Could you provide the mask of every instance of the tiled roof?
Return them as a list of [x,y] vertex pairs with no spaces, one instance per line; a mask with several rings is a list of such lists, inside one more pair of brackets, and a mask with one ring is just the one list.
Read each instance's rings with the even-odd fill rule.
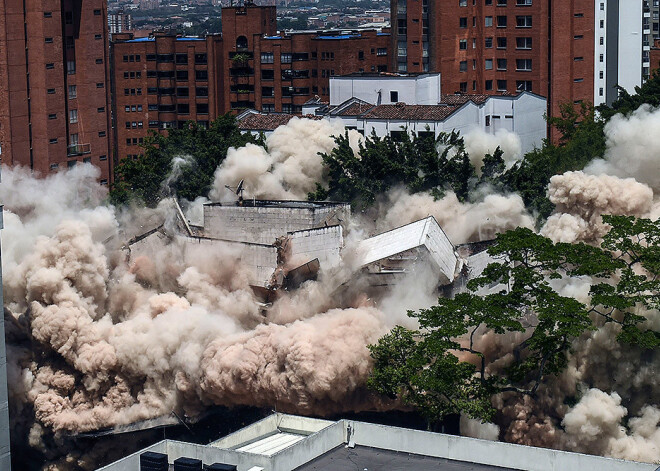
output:
[[238,129],[244,130],[271,131],[282,125],[287,124],[292,118],[296,117],[317,120],[323,119],[319,116],[309,115],[299,116],[291,114],[278,113],[268,114],[251,113],[239,120],[238,125]]
[[469,101],[479,105],[485,103],[488,98],[494,96],[518,96],[515,93],[503,92],[496,95],[476,94],[443,94],[441,97],[441,103],[451,105],[462,105]]
[[382,119],[413,120],[419,120],[442,121],[452,114],[459,106],[435,105],[408,105],[401,103],[396,104],[380,105],[375,107],[362,115],[363,118]]

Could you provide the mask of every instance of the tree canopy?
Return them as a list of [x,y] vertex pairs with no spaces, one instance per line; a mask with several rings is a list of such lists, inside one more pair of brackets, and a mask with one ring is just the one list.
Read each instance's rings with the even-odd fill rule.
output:
[[[489,264],[480,276],[468,283],[467,290],[451,298],[440,298],[435,306],[407,314],[419,322],[419,329],[413,330],[398,326],[369,348],[374,361],[374,369],[368,383],[373,389],[392,398],[397,397],[415,407],[432,421],[437,421],[449,413],[465,413],[474,418],[489,420],[493,418],[492,395],[507,391],[534,396],[548,376],[560,373],[566,366],[573,341],[585,332],[609,322],[620,325],[619,340],[648,349],[660,347],[660,333],[642,327],[645,318],[634,311],[636,307],[659,308],[660,301],[660,222],[623,216],[603,216],[611,228],[599,247],[582,244],[556,243],[525,228],[519,228],[499,235],[488,251],[499,262]],[[479,349],[477,340],[486,330],[500,336],[515,332],[523,334],[524,340],[508,351],[495,356]],[[563,293],[556,287],[584,276],[591,277],[590,300],[588,304]],[[492,368],[495,362],[507,362],[505,367]]]
[[234,116],[224,115],[211,123],[208,128],[191,121],[182,129],[170,129],[167,136],[153,132],[145,140],[143,154],[135,159],[121,159],[115,170],[115,181],[110,192],[110,197],[113,204],[125,204],[131,201],[140,201],[152,207],[169,192],[192,201],[199,196],[206,196],[211,187],[215,170],[225,158],[229,147],[241,147],[249,143],[263,144],[262,140],[256,138],[248,133],[243,133],[238,129]]

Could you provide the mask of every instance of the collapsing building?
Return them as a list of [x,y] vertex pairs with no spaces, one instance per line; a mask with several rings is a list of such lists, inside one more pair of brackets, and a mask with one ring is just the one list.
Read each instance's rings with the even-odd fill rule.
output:
[[[487,245],[456,248],[433,217],[428,217],[365,239],[350,247],[345,247],[344,236],[350,217],[349,203],[241,199],[237,202],[204,204],[203,222],[200,226],[192,225],[187,221],[177,202],[172,199],[172,213],[174,222],[165,223],[132,239],[125,245],[131,262],[141,256],[152,256],[167,246],[179,251],[175,257],[186,262],[199,245],[213,251],[233,250],[237,253],[255,294],[264,302],[271,302],[281,290],[295,289],[305,281],[316,279],[321,270],[328,272],[343,264],[350,269],[341,271],[346,274],[336,279],[337,288],[366,289],[371,295],[381,288],[386,290],[407,275],[428,269],[437,280],[438,288],[446,294],[462,290],[471,274],[470,260],[475,260],[477,273],[483,269],[482,264],[490,259],[484,251]],[[363,283],[352,283],[359,278]]]

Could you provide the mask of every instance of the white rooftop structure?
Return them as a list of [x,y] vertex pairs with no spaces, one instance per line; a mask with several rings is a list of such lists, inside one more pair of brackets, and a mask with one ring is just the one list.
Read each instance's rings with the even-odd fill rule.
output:
[[201,460],[205,465],[216,463],[236,466],[238,471],[306,471],[311,470],[334,471],[354,470],[429,471],[502,471],[506,470],[535,471],[595,470],[602,471],[656,471],[656,464],[634,462],[581,454],[394,427],[349,420],[330,421],[276,413],[215,442],[205,445],[168,440],[164,440],[102,468],[97,471],[139,471],[140,454],[148,451],[165,454],[169,463],[181,457]]
[[336,106],[352,98],[357,98],[373,104],[391,104],[402,102],[412,105],[435,105],[440,103],[442,98],[441,91],[440,74],[395,74],[358,73],[342,76],[333,76],[329,78],[330,98],[330,106]]
[[366,267],[379,273],[394,272],[406,272],[406,266],[421,259],[431,261],[434,268],[439,272],[440,284],[447,284],[453,281],[458,260],[452,243],[438,224],[434,217],[431,216],[391,230],[362,241],[357,248],[359,266]]

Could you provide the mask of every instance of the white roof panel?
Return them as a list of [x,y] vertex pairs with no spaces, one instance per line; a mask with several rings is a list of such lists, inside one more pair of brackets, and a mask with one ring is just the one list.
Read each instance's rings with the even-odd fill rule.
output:
[[235,449],[238,451],[256,454],[271,456],[280,451],[304,439],[305,435],[282,432],[278,432],[278,433],[265,437]]

